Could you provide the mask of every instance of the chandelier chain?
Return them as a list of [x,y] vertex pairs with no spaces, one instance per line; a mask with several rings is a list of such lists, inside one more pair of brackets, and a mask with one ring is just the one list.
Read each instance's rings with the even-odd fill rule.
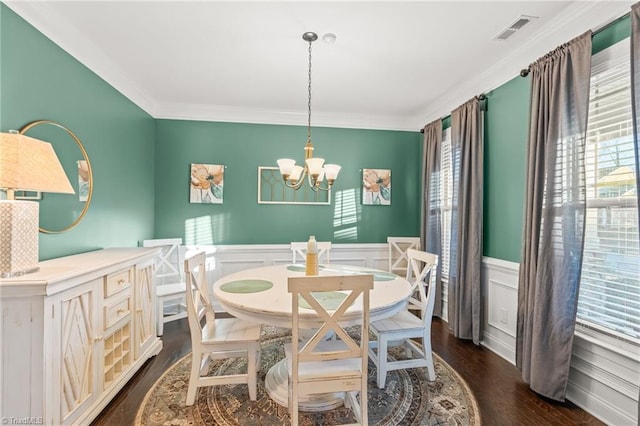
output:
[[312,47],[312,42],[310,39],[308,48],[309,56],[308,81],[308,141],[312,140],[311,139],[311,69]]

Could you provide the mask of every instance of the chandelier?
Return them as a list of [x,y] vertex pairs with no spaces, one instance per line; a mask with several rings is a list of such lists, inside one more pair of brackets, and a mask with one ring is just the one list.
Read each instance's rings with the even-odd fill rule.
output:
[[311,188],[315,191],[321,190],[326,191],[330,190],[336,179],[341,168],[338,164],[324,164],[324,158],[313,158],[313,151],[314,149],[311,138],[311,64],[312,42],[318,39],[317,34],[312,32],[305,32],[301,37],[309,43],[308,51],[309,55],[308,82],[308,111],[307,134],[307,141],[304,148],[305,154],[305,158],[304,167],[295,164],[295,160],[286,158],[277,160],[278,165],[285,184],[288,187],[297,190],[302,186],[306,178]]

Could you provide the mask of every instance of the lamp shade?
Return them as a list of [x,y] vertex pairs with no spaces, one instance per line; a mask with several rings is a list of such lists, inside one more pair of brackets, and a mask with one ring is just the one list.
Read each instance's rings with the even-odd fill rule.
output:
[[293,181],[298,181],[301,177],[304,170],[304,168],[296,165],[296,166],[293,167],[290,178]]
[[338,174],[341,169],[341,166],[333,164],[326,164],[324,168],[326,172],[325,174],[327,179],[329,180],[333,180],[337,179]]
[[322,170],[322,166],[323,166],[325,160],[323,158],[319,158],[315,157],[317,158],[310,158],[306,159],[306,163],[310,174],[313,176],[319,176]]
[[295,165],[295,160],[291,159],[278,159],[277,162],[279,166],[281,174],[284,176],[285,175],[291,175],[293,169]]
[[73,194],[74,190],[51,144],[40,140],[16,133],[0,133],[0,188],[11,190],[19,190],[64,193]]

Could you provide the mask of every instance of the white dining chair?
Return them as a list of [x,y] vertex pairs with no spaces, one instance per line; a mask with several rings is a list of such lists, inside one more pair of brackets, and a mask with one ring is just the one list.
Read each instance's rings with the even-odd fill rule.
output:
[[157,326],[156,328],[158,337],[163,335],[164,323],[187,317],[187,313],[185,299],[185,284],[183,266],[182,238],[171,238],[169,239],[151,239],[143,241],[143,247],[158,247],[162,249],[156,259],[156,268],[155,272],[156,282]]
[[[292,253],[292,263],[296,263],[298,255],[303,263],[306,259],[307,242],[291,242],[290,246]],[[321,264],[326,264],[330,263],[330,253],[332,246],[332,242],[317,242],[318,254],[318,262]]]
[[388,245],[389,267],[389,272],[402,276],[406,276],[406,273],[408,265],[407,250],[411,249],[420,250],[420,237],[388,237],[387,240]]
[[[234,318],[216,318],[209,292],[207,281],[206,262],[206,255],[203,251],[190,257],[184,261],[184,268],[186,272],[186,294],[188,317],[192,346],[192,363],[186,401],[187,406],[194,405],[196,392],[199,387],[234,384],[248,384],[250,401],[255,401],[257,397],[257,371],[260,360],[259,341],[262,325]],[[247,358],[247,374],[218,375],[212,376],[208,374],[210,360],[236,358]]]
[[[409,299],[406,309],[391,317],[371,323],[370,330],[377,340],[369,342],[369,357],[377,368],[377,386],[382,390],[385,386],[387,373],[393,370],[425,367],[427,372],[427,380],[432,381],[436,379],[431,348],[431,325],[436,293],[436,270],[439,256],[427,252],[409,249],[407,255],[409,262],[407,274],[407,279],[412,285],[412,294]],[[388,350],[389,346],[404,346],[406,359],[390,361],[388,357]],[[421,339],[423,343],[419,344],[415,339]]]
[[[305,395],[325,393],[345,392],[344,405],[351,409],[360,425],[368,425],[367,387],[368,365],[367,355],[369,319],[369,293],[373,286],[373,275],[349,275],[347,276],[305,276],[288,278],[288,289],[292,297],[292,343],[285,344],[285,351],[289,382],[289,399],[288,404],[292,425],[298,425],[298,409],[299,399]],[[351,337],[340,323],[349,307],[358,300],[361,305],[360,314],[353,320],[360,325],[360,341]],[[323,321],[319,327],[313,330],[313,335],[307,340],[299,342],[302,330],[300,318],[306,319],[315,314]],[[325,340],[326,333],[335,333],[336,339]],[[327,301],[334,301],[336,305],[326,306]]]

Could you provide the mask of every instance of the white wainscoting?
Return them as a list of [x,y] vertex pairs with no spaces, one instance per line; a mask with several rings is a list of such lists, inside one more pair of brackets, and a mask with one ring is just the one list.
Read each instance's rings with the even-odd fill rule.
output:
[[515,365],[515,344],[517,324],[517,309],[518,275],[519,264],[502,260],[484,257],[482,275],[482,292],[484,296],[484,332],[482,344]]
[[[566,398],[609,425],[632,426],[638,425],[638,384],[640,380],[640,349],[636,346],[628,346],[624,349],[604,341],[595,332],[578,331],[574,340],[570,374]],[[483,258],[482,288],[484,296],[485,319],[482,345],[490,349],[515,365],[515,340],[517,324],[517,309],[518,275],[519,264],[491,258]]]

